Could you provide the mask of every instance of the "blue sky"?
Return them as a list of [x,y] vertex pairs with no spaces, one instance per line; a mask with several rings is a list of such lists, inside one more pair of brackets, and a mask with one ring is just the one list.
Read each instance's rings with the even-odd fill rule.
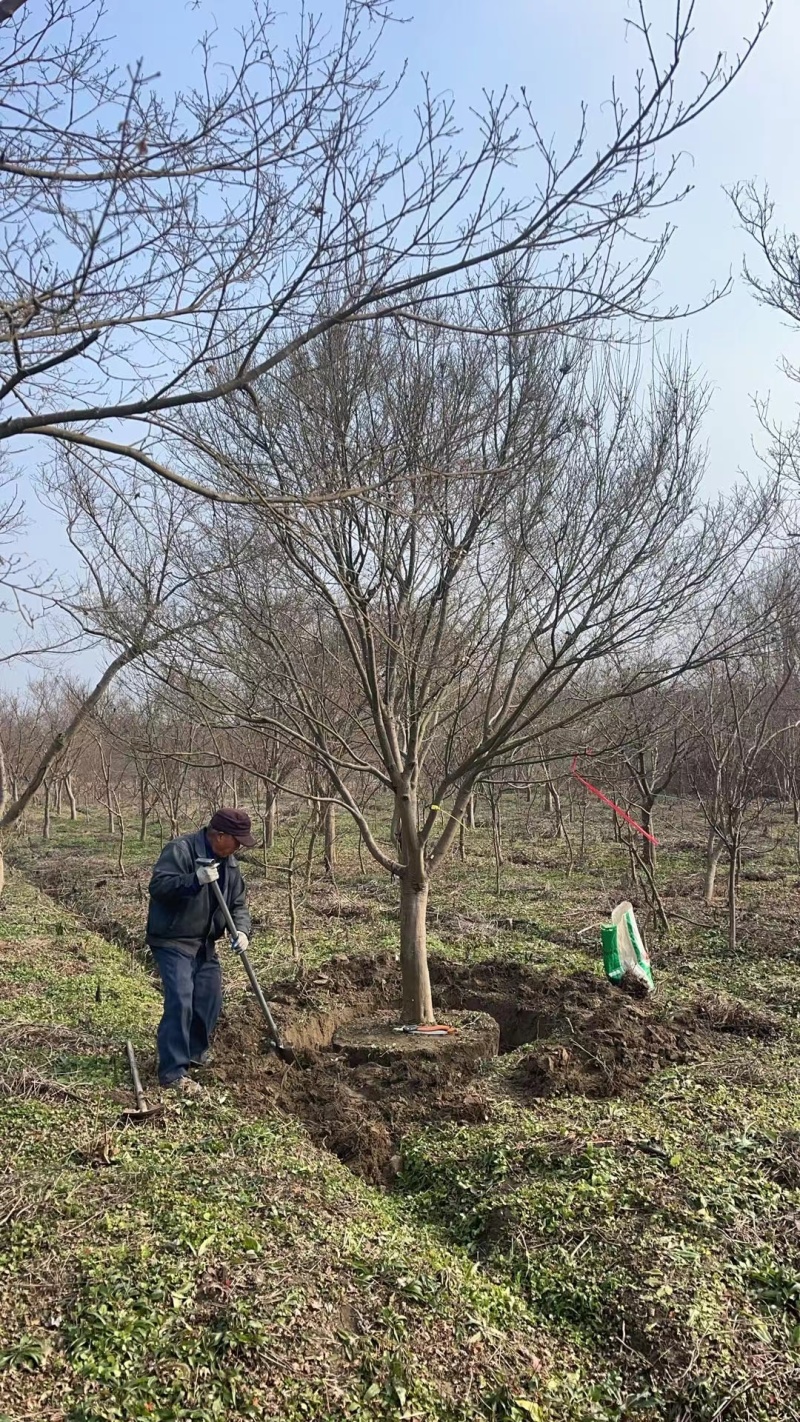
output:
[[[779,368],[782,356],[800,363],[800,336],[772,313],[759,308],[739,278],[746,243],[723,188],[752,177],[769,183],[783,224],[800,228],[800,186],[797,182],[798,113],[797,64],[800,57],[800,7],[795,0],[777,0],[769,28],[745,72],[725,98],[684,135],[684,177],[696,190],[671,214],[679,229],[660,275],[665,304],[692,304],[732,272],[736,279],[733,294],[712,309],[662,333],[660,340],[687,340],[691,358],[709,380],[713,394],[706,430],[710,453],[709,488],[728,488],[740,469],[757,470],[752,445],[758,434],[752,396],[770,397],[774,414],[788,420],[795,410],[796,390]],[[627,0],[412,0],[404,0],[409,23],[391,27],[382,54],[389,73],[408,60],[408,104],[424,70],[437,90],[450,90],[465,121],[484,89],[525,86],[544,131],[568,140],[575,130],[581,98],[587,99],[598,123],[612,77],[630,78],[637,54],[624,22],[634,12]],[[108,0],[107,30],[122,61],[143,57],[149,71],[160,71],[166,85],[181,85],[190,66],[192,43],[201,30],[216,20],[222,53],[250,12],[247,0],[137,0]],[[754,25],[759,0],[698,0],[698,23],[692,46],[692,61],[702,68],[720,48],[733,52]],[[59,568],[67,556],[55,516],[33,508],[33,495],[27,491],[33,519],[29,543],[41,561]],[[652,18],[666,22],[674,0],[649,0]],[[338,8],[325,0],[320,8],[333,19]],[[287,6],[282,22],[290,26],[295,8]],[[20,669],[4,676],[5,684],[22,676]]]

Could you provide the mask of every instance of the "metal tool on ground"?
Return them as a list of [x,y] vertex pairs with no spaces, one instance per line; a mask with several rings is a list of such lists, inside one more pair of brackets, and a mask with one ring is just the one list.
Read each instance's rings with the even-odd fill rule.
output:
[[456,1031],[454,1027],[442,1024],[405,1024],[393,1028],[394,1033],[401,1033],[416,1034],[428,1036],[443,1036],[454,1035]]
[[239,932],[223,896],[217,881],[212,881],[210,885],[223,914],[230,936],[230,946],[239,957],[243,965],[253,992],[268,1026],[272,1045],[277,1054],[285,1061],[290,1063],[296,1061],[293,1050],[282,1043],[277,1026],[246,952],[240,945]]
[[148,1105],[142,1086],[135,1054],[132,1042],[129,1039],[126,1043],[126,1051],[131,1074],[136,1102],[136,1108],[124,1111],[120,1119],[121,1122],[142,1123],[155,1119],[162,1115],[165,1108],[160,1103],[152,1107]]

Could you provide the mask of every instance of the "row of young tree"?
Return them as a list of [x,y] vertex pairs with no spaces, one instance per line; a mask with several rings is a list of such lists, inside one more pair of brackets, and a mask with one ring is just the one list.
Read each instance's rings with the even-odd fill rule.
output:
[[[687,77],[697,3],[677,3],[664,39],[639,3],[628,18],[644,56],[627,101],[617,87],[596,132],[585,115],[563,158],[545,139],[527,97],[487,99],[473,152],[457,141],[451,105],[426,91],[408,147],[387,145],[381,128],[397,94],[380,72],[376,49],[391,13],[371,0],[346,0],[333,43],[306,17],[293,43],[279,44],[273,15],[256,7],[238,59],[223,65],[206,39],[197,84],[167,101],[142,70],[111,65],[93,7],[51,0],[44,21],[21,4],[0,18],[0,85],[15,116],[0,157],[0,206],[5,222],[0,440],[38,442],[54,452],[41,477],[85,572],[73,580],[37,578],[13,550],[19,507],[9,498],[0,530],[13,549],[0,566],[4,591],[30,625],[29,638],[5,657],[93,646],[111,651],[94,687],[59,698],[46,680],[39,706],[4,704],[0,832],[83,782],[121,824],[135,795],[141,821],[158,812],[171,832],[182,823],[182,798],[246,798],[269,819],[275,794],[309,796],[331,828],[335,809],[353,818],[364,854],[399,883],[405,1017],[432,1019],[424,935],[430,882],[456,845],[478,792],[487,796],[496,830],[502,793],[542,776],[557,807],[559,769],[590,745],[633,780],[630,798],[650,816],[664,776],[686,775],[707,809],[711,858],[721,844],[736,872],[750,807],[779,781],[776,758],[793,736],[797,572],[792,536],[793,440],[776,433],[764,478],[710,502],[703,496],[705,391],[682,356],[646,359],[631,337],[632,321],[657,318],[651,281],[667,244],[651,218],[680,192],[672,146],[736,78],[772,8],[754,11],[754,38],[730,65],[721,57]],[[769,210],[753,189],[735,195],[744,224],[767,252],[775,278],[757,294],[788,310],[797,263],[791,240],[772,236]],[[526,197],[511,199],[501,182],[516,163]],[[637,851],[655,898],[654,861]]]
[[[423,1021],[433,1014],[424,946],[429,883],[455,844],[474,792],[588,746],[626,747],[639,767],[639,799],[646,820],[664,776],[664,750],[622,724],[670,705],[674,725],[694,725],[693,735],[675,731],[668,775],[685,774],[691,742],[714,850],[727,850],[735,877],[748,803],[764,791],[765,768],[791,742],[799,585],[793,541],[784,536],[788,492],[776,478],[708,504],[700,495],[704,464],[699,439],[703,395],[686,366],[662,365],[645,388],[638,363],[537,333],[491,338],[393,327],[338,330],[292,361],[247,403],[223,401],[202,435],[205,480],[248,491],[247,502],[221,510],[204,499],[69,452],[50,479],[88,571],[86,591],[62,606],[79,629],[123,648],[68,721],[45,686],[35,734],[5,729],[4,822],[9,825],[55,781],[74,794],[73,763],[91,735],[111,817],[122,820],[118,765],[136,772],[142,818],[159,804],[173,832],[189,772],[209,760],[221,796],[237,772],[265,808],[276,789],[291,791],[298,764],[316,785],[312,798],[348,812],[375,863],[399,881],[406,1014]],[[134,674],[140,690],[112,717],[109,686]],[[510,306],[521,295],[513,281],[500,288]],[[392,809],[390,835],[381,834],[387,796]]]
[[[587,724],[576,718],[567,730],[540,737],[527,751],[477,777],[456,827],[457,851],[463,861],[471,852],[471,832],[478,825],[490,833],[498,894],[506,853],[506,824],[524,838],[540,836],[543,829],[562,845],[566,873],[589,862],[597,839],[615,839],[624,851],[630,875],[660,932],[669,932],[656,839],[660,832],[659,807],[667,796],[687,805],[694,830],[699,822],[706,831],[704,898],[714,903],[718,866],[726,865],[729,945],[737,947],[737,887],[744,857],[762,853],[760,836],[788,815],[796,828],[796,852],[800,857],[800,685],[793,660],[738,650],[644,693],[629,695],[612,683],[605,685],[606,701]],[[154,830],[161,841],[200,824],[220,803],[245,805],[260,828],[264,873],[271,872],[279,805],[287,823],[291,876],[300,848],[308,886],[316,845],[323,873],[336,883],[338,816],[346,806],[318,757],[304,752],[289,735],[229,718],[224,725],[193,699],[143,680],[106,694],[65,750],[53,760],[42,785],[18,825],[28,836],[49,840],[54,817],[106,816],[108,834],[117,843],[119,873],[125,874],[125,842],[134,836],[143,843]],[[12,798],[27,783],[54,731],[82,701],[82,690],[39,683],[25,695],[0,702],[3,790]],[[403,824],[394,798],[362,767],[350,773],[349,788],[360,822],[368,819],[376,846],[384,854],[403,854]],[[433,744],[418,786],[416,832],[420,836],[432,810],[441,824],[455,816],[449,806],[438,804],[444,746]],[[651,838],[641,835],[614,811],[602,812],[583,786],[586,777],[598,782]],[[364,838],[359,833],[360,864],[366,873]],[[424,950],[424,917],[414,950]],[[596,748],[585,750],[590,732]]]

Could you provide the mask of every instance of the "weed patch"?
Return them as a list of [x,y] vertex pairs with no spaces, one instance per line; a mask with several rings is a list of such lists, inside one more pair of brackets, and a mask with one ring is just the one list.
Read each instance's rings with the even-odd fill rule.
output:
[[[727,952],[723,906],[702,904],[702,827],[671,802],[662,809],[661,889],[673,931],[651,945],[659,994],[640,1002],[609,987],[599,972],[599,925],[618,898],[631,897],[646,924],[624,851],[588,816],[589,853],[566,873],[566,848],[540,834],[509,830],[500,884],[485,831],[466,836],[466,862],[452,861],[437,884],[429,921],[434,997],[438,1013],[489,1011],[500,1026],[501,1056],[444,1073],[435,1057],[406,1061],[336,1051],[336,1028],[398,1009],[396,884],[367,877],[343,825],[335,883],[317,873],[297,894],[302,959],[290,978],[285,883],[253,862],[246,867],[257,926],[252,953],[279,1022],[301,1059],[288,1069],[271,1052],[237,962],[225,955],[226,1007],[213,1077],[201,1102],[169,1106],[161,1129],[120,1128],[117,1120],[132,1100],[121,1046],[132,1035],[149,1093],[154,1087],[152,1042],[160,1001],[140,952],[148,872],[159,844],[128,845],[124,880],[101,828],[55,821],[49,846],[20,841],[8,855],[58,894],[56,903],[14,875],[0,910],[0,1221],[0,1415],[60,1419],[260,1417],[450,1422],[796,1422],[800,1379],[798,1327],[800,1132],[794,827],[768,846],[761,874],[741,881],[741,952]],[[103,924],[116,946],[91,931]]]

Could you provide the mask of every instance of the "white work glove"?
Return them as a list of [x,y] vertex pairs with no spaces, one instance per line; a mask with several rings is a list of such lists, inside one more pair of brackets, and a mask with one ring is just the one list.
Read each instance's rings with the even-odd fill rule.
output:
[[198,865],[196,869],[196,877],[198,882],[202,885],[206,885],[219,880],[219,869],[217,863],[212,863],[207,865]]
[[237,947],[246,953],[249,948],[249,938],[247,934],[240,930],[237,930]]

